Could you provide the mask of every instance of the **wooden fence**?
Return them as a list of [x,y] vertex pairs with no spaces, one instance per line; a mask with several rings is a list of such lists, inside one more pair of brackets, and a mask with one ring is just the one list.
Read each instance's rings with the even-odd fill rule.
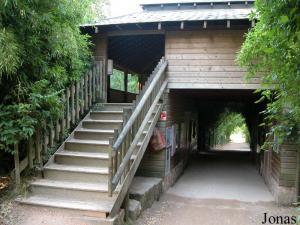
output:
[[[34,163],[38,165],[38,168],[42,169],[43,165],[43,155],[47,154],[49,149],[64,141],[67,132],[71,127],[79,122],[81,117],[87,113],[95,103],[106,98],[105,84],[106,80],[104,75],[106,74],[102,61],[94,61],[90,69],[79,81],[75,82],[66,88],[61,98],[62,103],[64,106],[63,116],[53,124],[47,127],[46,123],[40,124],[32,137],[15,145],[14,148],[15,152],[14,159],[15,168],[11,175],[15,177],[16,184],[19,185],[21,181],[20,174],[27,168],[34,168]],[[22,144],[26,146],[26,157],[20,161],[20,155],[19,150]]]

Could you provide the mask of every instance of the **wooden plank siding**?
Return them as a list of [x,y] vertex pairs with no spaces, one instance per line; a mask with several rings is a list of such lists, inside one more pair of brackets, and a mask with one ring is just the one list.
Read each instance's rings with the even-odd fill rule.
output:
[[[165,136],[166,128],[175,124],[179,125],[183,123],[187,120],[196,120],[197,116],[192,114],[189,118],[185,118],[185,112],[195,111],[193,100],[187,98],[179,92],[170,92],[164,94],[163,98],[164,106],[163,111],[167,111],[167,121],[158,121],[157,127]],[[166,176],[166,150],[165,150],[154,153],[147,151],[146,152],[140,165],[137,175],[144,176],[162,177]],[[181,148],[177,150],[175,155],[171,158],[170,165],[171,170],[177,166],[181,161],[185,159],[188,153],[186,147],[189,146],[187,143],[181,143]]]
[[291,144],[285,144],[281,146],[280,157],[280,172],[279,185],[281,186],[290,187],[294,187],[296,186],[297,174],[298,174],[296,170],[297,170],[297,145]]
[[290,187],[296,187],[297,185],[296,183],[298,174],[297,171],[297,146],[293,144],[283,144],[285,145],[281,145],[279,153],[272,152],[271,167],[271,175],[279,185],[279,186]]
[[[151,152],[147,149],[144,155],[136,175],[142,176],[155,177],[164,177],[165,175],[166,150],[164,149],[160,151],[155,153]],[[166,132],[167,121],[158,121],[157,125],[156,126],[162,133],[165,136]],[[163,111],[167,111],[168,103],[167,105],[168,100],[168,96],[167,94],[163,94],[162,99],[164,103],[164,106]]]
[[237,53],[243,43],[246,30],[217,30],[215,31],[182,31],[178,32],[174,31],[167,31],[166,33],[165,54],[168,61],[168,67],[167,74],[169,79],[169,83],[168,87],[171,89],[255,89],[259,87],[260,82],[260,78],[256,77],[247,82],[245,78],[245,70],[237,65],[235,61]]
[[107,102],[107,91],[108,93],[107,84],[107,62],[108,58],[107,51],[108,51],[107,36],[98,34],[92,36],[93,48],[92,46],[93,55],[94,59],[103,62],[102,70],[101,72],[106,75],[104,76],[103,76],[101,80],[97,81],[105,85],[102,85],[102,90],[100,91],[104,94],[103,95],[99,97],[103,100],[101,101]]

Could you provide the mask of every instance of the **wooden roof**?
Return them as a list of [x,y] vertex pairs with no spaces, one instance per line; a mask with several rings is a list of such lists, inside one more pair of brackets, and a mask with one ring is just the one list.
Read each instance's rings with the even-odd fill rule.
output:
[[142,6],[144,10],[141,12],[134,13],[127,15],[104,19],[102,21],[90,24],[85,24],[80,27],[103,26],[115,25],[130,24],[141,24],[165,22],[187,21],[207,21],[230,20],[248,20],[249,16],[253,9],[253,1],[240,1],[236,0],[232,1],[210,0],[203,0],[201,1],[197,1],[193,3],[180,3],[176,4],[172,3],[162,4],[143,4]]

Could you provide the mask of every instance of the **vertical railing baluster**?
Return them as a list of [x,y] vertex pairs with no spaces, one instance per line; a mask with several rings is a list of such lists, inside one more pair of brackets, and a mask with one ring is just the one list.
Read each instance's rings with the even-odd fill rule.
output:
[[88,97],[89,95],[88,99],[89,103],[88,102],[90,108],[92,105],[92,69],[88,74],[88,87],[89,85],[88,93],[89,91]]
[[60,138],[60,131],[59,120],[56,120],[55,127],[55,141],[58,142]]
[[74,125],[75,123],[75,87],[73,83],[71,85],[71,108],[70,112],[71,110],[71,124]]
[[40,141],[41,133],[40,128],[38,128],[36,129],[35,142],[35,151],[36,149],[35,153],[37,162],[40,168],[42,168],[43,164],[41,154],[41,150],[40,146],[41,147],[40,143],[41,139]]
[[69,129],[70,127],[70,105],[69,101],[70,95],[70,91],[68,87],[66,90],[66,128]]
[[79,102],[80,101],[79,97],[80,99],[79,94],[80,96],[79,92],[79,88],[80,88],[79,82],[76,82],[75,89],[76,87],[75,98],[75,111],[76,121],[78,121],[80,117],[80,109]]
[[83,102],[85,102],[84,95],[84,78],[81,78],[80,83],[80,102],[81,100],[80,105],[80,114],[83,115],[84,113],[84,107],[85,103]]
[[93,83],[92,88],[92,102],[94,103],[96,100],[96,63],[94,63],[92,70],[92,85]]
[[113,138],[110,138],[109,141],[109,148],[108,152],[109,154],[108,171],[108,194],[111,198],[113,191],[112,183],[113,175],[113,147],[112,149],[113,143]]
[[86,111],[87,111],[89,107],[88,92],[88,74],[86,74],[84,78],[85,78],[84,81],[84,93],[85,97],[84,104],[85,107],[84,107]]
[[14,162],[15,166],[14,164],[15,168],[15,181],[17,186],[19,186],[21,182],[20,173],[20,167],[19,152],[19,146],[20,145],[16,144],[14,146]]
[[63,140],[65,131],[65,110],[66,112],[65,107],[65,98],[66,98],[64,93],[63,93],[62,97],[62,101],[61,99],[63,107],[62,111],[61,124],[60,140]]
[[[116,174],[118,163],[118,153],[119,149],[115,150],[113,150],[113,174],[112,172],[113,176]],[[114,142],[115,142],[118,137],[118,129],[115,129],[114,132],[114,140],[113,138]]]
[[32,138],[31,136],[28,140],[27,146],[27,150],[28,160],[29,169],[32,169],[33,167],[33,159],[32,144]]

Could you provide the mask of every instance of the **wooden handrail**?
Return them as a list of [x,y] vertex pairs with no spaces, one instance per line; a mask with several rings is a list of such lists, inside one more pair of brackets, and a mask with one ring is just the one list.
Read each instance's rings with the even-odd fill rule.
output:
[[159,69],[159,70],[146,90],[131,116],[128,121],[119,135],[113,146],[113,149],[117,152],[125,138],[125,137],[132,127],[134,122],[144,106],[145,103],[149,97],[154,88],[162,74],[163,74],[166,68],[167,64],[167,63],[165,60],[164,62]]
[[[110,150],[109,155],[110,159],[109,168],[109,177],[108,182],[109,196],[112,196],[113,192],[119,184],[122,185],[122,191],[127,188],[129,181],[136,170],[146,147],[144,142],[148,142],[156,122],[158,118],[158,114],[162,108],[162,106],[157,107],[160,99],[167,85],[167,82],[165,72],[167,65],[167,61],[163,58],[162,58],[148,79],[143,89],[134,102],[132,109],[124,108],[123,119],[123,127],[118,133],[113,140],[110,140]],[[156,114],[145,136],[143,134],[149,121],[154,114]],[[142,136],[143,137],[142,142],[144,146],[137,146]],[[135,157],[133,158],[134,151],[137,151]],[[140,160],[136,160],[137,157]]]
[[145,125],[147,124],[158,102],[160,97],[164,91],[167,85],[167,81],[165,81],[160,89],[160,90],[156,98],[150,108],[140,127],[131,144],[124,158],[112,180],[112,186],[115,187],[116,187],[124,172],[134,152],[135,148],[138,143],[139,139],[142,134],[144,130]]

